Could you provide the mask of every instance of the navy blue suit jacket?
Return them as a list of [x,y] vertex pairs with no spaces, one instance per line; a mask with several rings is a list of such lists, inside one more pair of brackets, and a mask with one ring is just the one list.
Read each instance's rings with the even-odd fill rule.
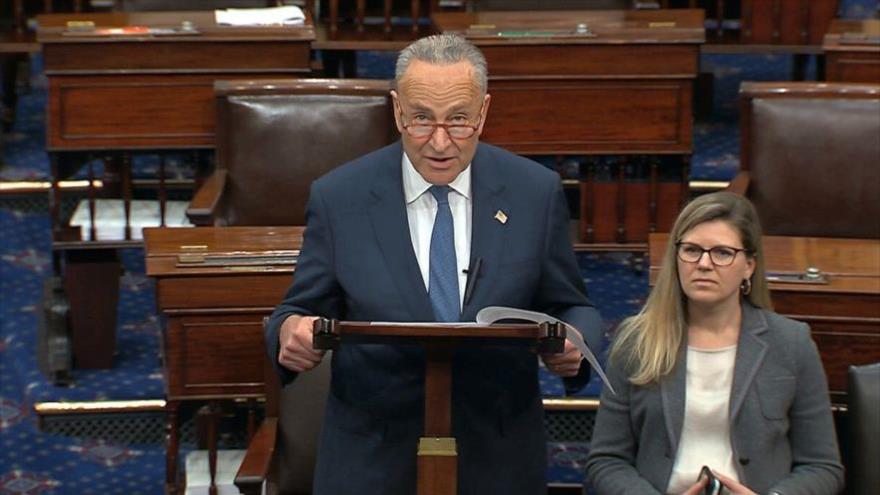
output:
[[[402,145],[398,142],[342,166],[313,183],[308,204],[306,232],[292,287],[267,324],[268,353],[275,358],[278,352],[278,332],[282,322],[291,314],[312,315],[355,321],[434,321],[434,315],[411,243],[402,182]],[[568,209],[558,175],[534,162],[489,145],[479,144],[472,165],[472,228],[471,261],[483,259],[470,301],[463,307],[462,321],[473,321],[479,309],[493,304],[548,312],[580,329],[593,349],[600,348],[600,317],[588,300],[570,243]],[[331,390],[320,443],[315,478],[316,495],[415,494],[415,455],[423,421],[424,353],[416,347],[384,345],[343,345],[333,354]],[[459,450],[459,494],[545,494],[546,445],[536,355],[520,348],[458,350],[453,362],[453,430]],[[278,367],[285,383],[296,375]],[[507,223],[500,223],[495,217],[499,209],[507,215]]]

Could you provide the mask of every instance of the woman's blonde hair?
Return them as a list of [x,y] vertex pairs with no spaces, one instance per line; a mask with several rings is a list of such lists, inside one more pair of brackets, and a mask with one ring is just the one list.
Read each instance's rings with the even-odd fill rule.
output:
[[609,354],[612,360],[622,359],[625,369],[630,370],[630,380],[633,384],[642,385],[657,382],[674,368],[687,323],[687,300],[680,284],[676,252],[676,245],[689,230],[702,223],[718,220],[725,221],[738,231],[748,255],[755,261],[755,269],[750,279],[751,291],[744,297],[755,306],[768,309],[772,309],[764,268],[760,221],[751,202],[742,196],[727,192],[717,192],[698,197],[683,208],[671,231],[656,283],[641,311],[636,315],[625,319],[619,326],[616,339]]

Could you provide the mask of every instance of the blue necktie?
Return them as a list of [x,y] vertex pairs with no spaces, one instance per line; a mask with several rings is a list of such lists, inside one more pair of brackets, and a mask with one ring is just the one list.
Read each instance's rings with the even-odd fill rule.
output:
[[438,207],[431,237],[429,267],[429,296],[435,315],[436,320],[440,322],[457,322],[460,318],[459,289],[454,237],[453,219],[448,199],[450,188],[446,186],[433,186],[429,189],[437,201]]

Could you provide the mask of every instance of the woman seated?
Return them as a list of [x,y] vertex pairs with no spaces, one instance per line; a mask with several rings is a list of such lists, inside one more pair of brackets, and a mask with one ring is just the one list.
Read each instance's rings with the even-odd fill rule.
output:
[[604,390],[593,433],[587,468],[590,481],[598,494],[701,494],[707,478],[698,479],[702,466],[708,466],[726,492],[731,494],[834,495],[843,489],[843,476],[824,370],[807,325],[773,313],[765,277],[759,220],[752,204],[742,196],[723,192],[700,196],[684,208],[674,225],[656,284],[640,313],[623,321],[611,350],[608,375],[617,395]]

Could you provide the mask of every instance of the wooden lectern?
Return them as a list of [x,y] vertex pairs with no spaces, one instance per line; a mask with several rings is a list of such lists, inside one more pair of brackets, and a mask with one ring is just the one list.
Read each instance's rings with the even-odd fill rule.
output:
[[339,344],[376,343],[420,344],[426,351],[424,436],[420,438],[417,456],[417,495],[457,495],[457,456],[456,441],[452,434],[451,388],[452,384],[452,352],[459,347],[488,346],[525,346],[542,353],[558,353],[563,351],[566,334],[565,328],[557,323],[480,325],[464,323],[388,323],[348,322],[318,318],[314,324],[314,348],[321,350],[335,349]]

